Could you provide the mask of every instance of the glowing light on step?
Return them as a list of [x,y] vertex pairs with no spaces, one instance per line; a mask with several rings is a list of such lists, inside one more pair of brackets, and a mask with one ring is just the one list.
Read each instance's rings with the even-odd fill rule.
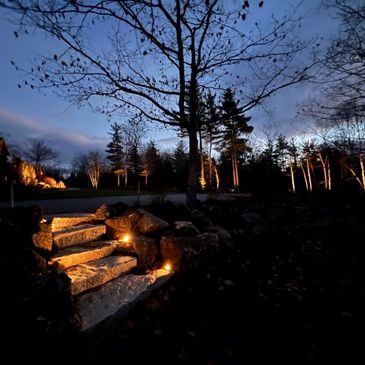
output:
[[172,271],[172,265],[171,264],[167,262],[167,263],[164,264],[163,269],[167,271]]

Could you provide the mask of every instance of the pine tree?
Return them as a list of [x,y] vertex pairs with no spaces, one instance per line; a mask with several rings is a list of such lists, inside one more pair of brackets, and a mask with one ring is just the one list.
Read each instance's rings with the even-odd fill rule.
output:
[[108,133],[112,138],[110,143],[108,143],[106,151],[107,155],[107,158],[110,162],[112,171],[117,175],[117,182],[118,188],[120,185],[120,176],[123,171],[123,159],[124,155],[123,150],[121,132],[122,134],[122,126],[115,122],[111,126],[112,131]]
[[[212,187],[213,166],[212,155],[213,144],[219,139],[220,133],[219,129],[220,127],[220,117],[218,107],[216,104],[215,97],[211,92],[207,92],[209,93],[205,97],[205,103],[206,103],[203,127],[203,135],[206,142],[208,146],[208,160],[209,166],[208,177],[209,187]],[[217,177],[217,171],[215,167],[215,174]]]
[[122,139],[121,132],[122,134],[122,126],[115,122],[111,126],[112,131],[108,133],[111,137],[111,142],[107,146],[106,152],[107,154],[107,158],[110,162],[113,171],[117,170],[122,168],[123,156],[124,156],[123,152]]
[[251,117],[246,117],[243,112],[242,108],[238,106],[238,102],[234,98],[234,93],[229,87],[224,93],[221,109],[222,113],[222,119],[221,119],[223,128],[222,147],[224,149],[228,145],[230,150],[231,156],[233,176],[233,186],[236,190],[239,186],[238,166],[237,159],[238,154],[244,152],[247,148],[247,139],[243,138],[244,134],[252,133],[253,127],[247,124]]
[[173,153],[173,167],[174,171],[175,185],[178,189],[182,191],[186,189],[186,185],[185,183],[186,177],[188,173],[188,154],[186,150],[186,146],[182,140],[180,140],[177,145]]

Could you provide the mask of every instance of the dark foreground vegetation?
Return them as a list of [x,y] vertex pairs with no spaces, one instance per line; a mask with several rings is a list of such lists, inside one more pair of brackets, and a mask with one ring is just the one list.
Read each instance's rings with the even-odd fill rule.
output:
[[[82,356],[99,357],[120,355],[129,362],[170,363],[233,364],[287,361],[293,364],[310,363],[360,363],[364,360],[363,347],[365,290],[365,252],[362,239],[365,216],[363,197],[351,199],[329,194],[302,198],[292,198],[260,196],[230,204],[214,202],[203,207],[214,223],[222,225],[233,232],[233,242],[222,247],[219,253],[200,262],[195,268],[178,275],[145,303],[141,303],[126,321],[92,345],[86,342],[86,350]],[[248,214],[253,218],[249,223]]]
[[[58,351],[57,358],[92,360],[106,360],[113,358],[124,364],[245,364],[284,363],[297,364],[330,363],[355,364],[365,362],[363,347],[365,323],[365,252],[363,241],[365,214],[363,196],[344,196],[329,193],[302,197],[257,195],[242,197],[233,201],[212,200],[201,205],[200,211],[206,213],[194,219],[199,229],[211,223],[225,227],[231,234],[232,240],[222,240],[219,252],[211,252],[188,265],[169,282],[135,307],[127,318],[113,319],[113,324],[96,333],[79,337],[71,336],[54,344],[48,339],[36,340],[48,360]],[[188,213],[184,208],[168,204],[148,207],[155,214],[164,219],[186,219]]]

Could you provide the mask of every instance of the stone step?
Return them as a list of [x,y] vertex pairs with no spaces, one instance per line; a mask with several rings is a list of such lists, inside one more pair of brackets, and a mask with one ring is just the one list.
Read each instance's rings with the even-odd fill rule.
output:
[[50,264],[64,270],[69,267],[95,260],[108,256],[112,254],[114,250],[120,246],[120,242],[113,240],[107,241],[87,242],[76,246],[72,246],[64,249],[60,251],[50,260]]
[[150,291],[158,287],[168,280],[172,276],[172,272],[167,271],[163,269],[159,269],[151,272],[146,275],[140,275],[130,274],[122,276],[109,282],[101,287],[75,297],[75,301],[76,309],[79,315],[82,331],[87,330],[115,314],[122,315],[128,311],[134,303],[147,297]]
[[67,213],[63,214],[58,214],[57,216],[49,215],[44,216],[51,224],[52,230],[53,232],[64,229],[68,227],[71,227],[92,222],[96,218],[95,214],[83,213]]
[[136,257],[116,255],[106,257],[86,263],[73,266],[65,270],[65,272],[71,280],[71,293],[75,295],[95,287],[102,285],[111,280],[129,271],[137,266],[137,261]]
[[89,242],[97,240],[101,240],[106,231],[105,225],[96,225],[87,224],[79,226],[71,227],[63,229],[53,233],[53,241],[59,250],[70,246],[74,246],[82,243]]

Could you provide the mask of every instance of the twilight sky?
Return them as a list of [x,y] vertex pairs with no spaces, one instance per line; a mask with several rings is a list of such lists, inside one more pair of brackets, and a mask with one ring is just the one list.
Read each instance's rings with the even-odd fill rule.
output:
[[[40,33],[22,35],[16,39],[13,32],[17,28],[7,20],[3,10],[0,10],[0,78],[1,82],[0,95],[0,135],[5,134],[10,143],[22,144],[26,137],[45,138],[59,154],[59,160],[63,166],[68,166],[76,152],[86,152],[97,149],[104,151],[109,139],[109,124],[105,116],[91,111],[85,107],[80,109],[57,97],[50,89],[46,94],[25,87],[19,88],[17,84],[23,84],[20,73],[11,65],[11,61],[25,68],[29,66],[32,59],[41,53],[46,53],[53,49],[57,49],[55,43]],[[266,108],[273,113],[269,115],[259,110],[254,110],[249,113],[252,117],[251,123],[257,132],[267,129],[267,125],[275,125],[275,129],[287,135],[292,135],[300,131],[292,126],[295,121],[296,105],[311,94],[312,85],[306,85],[298,87],[292,87],[281,92],[273,97],[266,103]],[[324,9],[318,10],[320,0],[304,0],[300,12],[306,17],[302,24],[302,37],[312,37],[318,34],[327,39],[337,34],[338,24],[328,15]],[[293,0],[267,1],[259,13],[252,15],[252,22],[257,15],[261,22],[267,23],[273,12],[276,16],[298,2]],[[151,129],[148,133],[147,140],[153,138],[161,148],[167,148],[176,145],[178,139],[173,131],[162,129],[157,130]]]

